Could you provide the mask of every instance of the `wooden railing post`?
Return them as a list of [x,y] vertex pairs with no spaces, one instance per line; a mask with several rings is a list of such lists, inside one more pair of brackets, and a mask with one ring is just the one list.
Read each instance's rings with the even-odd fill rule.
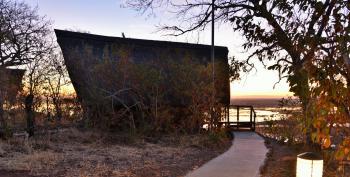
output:
[[255,132],[256,122],[256,113],[254,109],[254,120],[253,129]]
[[227,105],[226,109],[225,113],[226,111],[227,121],[227,127],[231,126],[230,125],[230,122],[229,117],[230,119],[229,110],[229,105],[228,107]]
[[237,131],[239,128],[239,111],[240,107],[238,105],[237,107]]
[[253,129],[253,124],[252,120],[253,116],[253,108],[251,105],[250,110],[250,121],[251,129]]
[[250,123],[252,123],[253,111],[253,107],[250,107]]
[[[226,122],[223,118],[220,123],[223,125],[224,124],[228,125],[226,126],[231,128],[235,128],[238,130],[241,128],[250,128],[250,130],[255,131],[256,125],[256,118],[257,116],[254,107],[250,105],[229,105],[226,109],[225,114],[227,117]],[[249,117],[250,121],[249,122],[244,120],[241,123],[240,120],[240,109],[243,108],[245,112],[246,111],[250,111],[250,113]],[[236,109],[236,122],[233,117],[231,120],[230,115],[230,108],[234,109]],[[237,125],[234,125],[235,124]]]

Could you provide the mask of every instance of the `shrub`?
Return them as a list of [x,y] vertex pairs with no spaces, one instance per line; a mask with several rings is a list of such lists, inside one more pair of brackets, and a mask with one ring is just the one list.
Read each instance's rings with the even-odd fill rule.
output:
[[[132,133],[141,133],[146,134],[179,132],[186,133],[197,133],[201,131],[204,124],[207,123],[210,129],[216,129],[221,118],[221,110],[224,105],[220,104],[218,98],[223,97],[220,92],[216,93],[216,98],[213,98],[213,84],[211,80],[211,74],[212,64],[205,65],[195,61],[189,55],[181,59],[176,58],[160,57],[148,62],[137,63],[133,61],[128,54],[128,50],[122,50],[119,51],[119,58],[115,60],[107,57],[106,53],[104,60],[93,67],[90,73],[92,80],[98,80],[98,83],[91,82],[89,95],[95,103],[86,103],[84,106],[91,125],[101,127],[122,131],[128,131]],[[220,87],[224,85],[223,82],[227,82],[224,77],[219,74],[224,72],[217,72],[216,89],[221,91]],[[216,68],[225,68],[220,63],[216,63]]]

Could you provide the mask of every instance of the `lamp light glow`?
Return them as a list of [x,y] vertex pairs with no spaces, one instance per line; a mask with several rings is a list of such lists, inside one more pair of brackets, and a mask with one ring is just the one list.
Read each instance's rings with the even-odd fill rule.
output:
[[306,153],[299,154],[297,157],[297,162],[296,177],[322,177],[323,173],[323,160],[321,155],[311,152],[304,152]]

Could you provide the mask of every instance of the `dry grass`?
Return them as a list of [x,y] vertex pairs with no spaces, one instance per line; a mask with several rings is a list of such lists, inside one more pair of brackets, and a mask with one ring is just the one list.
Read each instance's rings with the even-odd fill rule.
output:
[[230,146],[231,142],[220,142],[220,144],[212,145],[208,136],[171,136],[159,138],[132,138],[119,135],[104,134],[94,131],[81,131],[74,128],[62,130],[54,134],[48,133],[44,136],[38,136],[32,139],[26,140],[22,138],[16,138],[5,141],[0,141],[0,169],[8,171],[27,171],[29,175],[52,176],[78,176],[82,177],[99,176],[118,176],[133,177],[139,176],[143,177],[154,176],[182,176],[192,169],[197,167],[226,150]]
[[44,173],[49,173],[54,172],[51,170],[55,170],[55,168],[58,164],[63,158],[63,156],[62,154],[49,151],[45,151],[41,152],[40,151],[36,151],[23,157],[23,162],[26,164],[25,169],[31,171],[31,173],[36,174]]

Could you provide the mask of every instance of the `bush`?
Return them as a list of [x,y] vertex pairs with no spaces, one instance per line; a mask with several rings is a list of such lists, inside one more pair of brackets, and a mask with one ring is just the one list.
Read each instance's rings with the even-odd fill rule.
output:
[[219,146],[233,138],[233,137],[232,133],[227,131],[223,129],[222,129],[218,131],[213,131],[208,133],[208,145],[210,145]]
[[282,142],[290,144],[300,143],[304,142],[305,135],[304,131],[304,127],[302,113],[299,108],[299,101],[291,98],[286,99],[282,99],[280,102],[280,108],[279,112],[281,113],[281,119],[277,120],[269,119],[265,119],[265,125],[263,128],[259,128],[258,131],[264,135]]
[[[144,134],[171,133],[175,132],[186,133],[200,133],[204,124],[208,124],[211,130],[218,128],[218,123],[222,116],[221,111],[224,105],[220,104],[217,98],[222,98],[221,93],[216,93],[216,98],[212,98],[213,86],[211,79],[211,74],[212,64],[205,65],[195,61],[189,56],[182,59],[164,58],[159,58],[149,62],[136,63],[131,60],[127,51],[121,49],[118,60],[107,58],[93,67],[91,77],[100,82],[98,83],[91,83],[91,91],[89,93],[94,103],[83,104],[92,126]],[[223,82],[228,82],[220,74],[225,72],[217,72],[217,87],[224,86]],[[218,62],[216,68],[224,68]],[[222,90],[219,87],[214,89]]]

